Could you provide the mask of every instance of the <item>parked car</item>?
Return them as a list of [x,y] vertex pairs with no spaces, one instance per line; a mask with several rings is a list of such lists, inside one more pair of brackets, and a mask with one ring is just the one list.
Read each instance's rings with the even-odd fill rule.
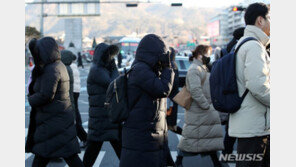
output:
[[176,63],[178,67],[179,73],[179,87],[183,87],[185,85],[185,81],[186,75],[190,65],[189,59],[188,57],[180,56],[176,56]]

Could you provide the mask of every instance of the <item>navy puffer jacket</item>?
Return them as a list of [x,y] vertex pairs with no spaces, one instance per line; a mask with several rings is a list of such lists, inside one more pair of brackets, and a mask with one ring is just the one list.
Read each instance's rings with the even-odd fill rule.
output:
[[28,100],[32,108],[33,115],[30,118],[30,122],[29,133],[27,142],[30,141],[27,148],[27,152],[31,152],[40,156],[48,158],[61,157],[68,157],[81,151],[78,143],[73,112],[69,95],[70,84],[69,83],[69,76],[66,67],[60,60],[60,55],[57,44],[53,38],[48,37],[37,40],[34,52],[35,56],[38,56],[43,64],[42,70],[37,77],[32,79],[36,81],[32,85],[34,93],[29,95]]
[[119,128],[120,128],[119,124],[115,124],[110,122],[107,111],[104,105],[106,97],[106,92],[108,87],[111,82],[119,76],[119,74],[114,60],[108,61],[109,57],[109,53],[114,52],[114,47],[108,45],[104,43],[100,43],[95,49],[94,57],[93,59],[93,63],[90,69],[87,80],[87,90],[89,97],[89,111],[88,136],[88,140],[95,141],[106,141],[119,140]]
[[164,146],[167,141],[166,109],[166,98],[171,93],[174,78],[174,74],[173,70],[169,68],[165,68],[160,71],[156,71],[154,70],[159,61],[159,56],[167,52],[167,48],[161,38],[153,34],[149,34],[144,37],[139,44],[136,54],[135,60],[133,64],[133,70],[130,72],[128,82],[128,102],[131,109],[128,118],[124,124],[122,132],[122,140],[123,148],[120,164],[121,167],[147,167],[159,166],[159,165],[164,163]]

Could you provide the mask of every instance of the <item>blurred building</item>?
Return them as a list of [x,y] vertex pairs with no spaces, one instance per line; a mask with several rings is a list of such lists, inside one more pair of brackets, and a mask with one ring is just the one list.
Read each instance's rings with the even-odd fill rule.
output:
[[64,45],[67,49],[69,46],[69,45],[71,42],[74,43],[75,48],[78,48],[76,49],[81,50],[82,48],[82,19],[80,18],[69,18],[65,19],[65,34]]
[[226,47],[227,43],[232,39],[232,35],[235,29],[242,27],[245,27],[245,23],[244,18],[245,11],[238,11],[240,10],[234,11],[233,8],[235,6],[240,6],[244,8],[246,8],[251,4],[257,2],[261,2],[266,4],[270,4],[270,0],[245,0],[245,1],[239,4],[235,4],[226,8],[223,10],[217,15],[211,19],[210,20],[207,27],[208,31],[208,36],[210,37],[210,41],[211,45],[215,47],[217,46],[222,47]]

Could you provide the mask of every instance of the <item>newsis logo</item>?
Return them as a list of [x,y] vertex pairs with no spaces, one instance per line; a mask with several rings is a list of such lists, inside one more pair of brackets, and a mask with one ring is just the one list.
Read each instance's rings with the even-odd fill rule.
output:
[[222,161],[262,161],[264,156],[264,154],[223,154],[225,155],[221,154],[220,155],[219,160]]

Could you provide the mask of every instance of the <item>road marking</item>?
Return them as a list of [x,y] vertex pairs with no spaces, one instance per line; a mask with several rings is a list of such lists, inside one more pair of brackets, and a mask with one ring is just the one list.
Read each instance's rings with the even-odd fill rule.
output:
[[81,87],[80,92],[87,91],[87,88],[85,87]]
[[177,134],[178,141],[180,141],[182,137],[181,135]]
[[78,101],[84,104],[87,104],[88,106],[89,103],[83,100],[80,100]]
[[99,155],[98,156],[94,165],[94,166],[99,167],[101,163],[101,161],[102,161],[104,156],[106,152],[107,151],[100,151]]
[[25,153],[25,160],[26,160],[34,154],[31,153]]
[[177,124],[179,124],[180,120],[181,119],[177,119]]
[[177,153],[177,151],[170,151],[171,153],[172,159],[173,157],[174,163],[176,161]]
[[84,126],[88,126],[88,121],[87,121],[82,124]]

